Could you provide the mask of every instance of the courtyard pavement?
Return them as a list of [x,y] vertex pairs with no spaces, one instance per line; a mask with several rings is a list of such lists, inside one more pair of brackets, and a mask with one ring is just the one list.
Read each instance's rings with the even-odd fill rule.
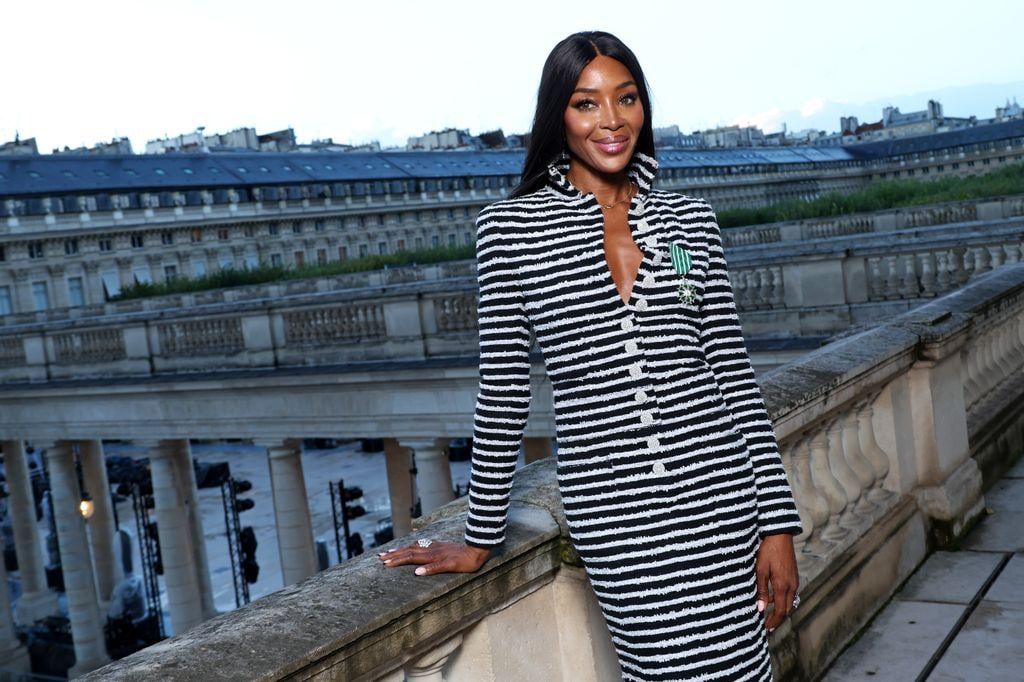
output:
[[824,682],[881,681],[976,682],[1024,682],[1024,458],[984,495],[988,513],[969,534],[960,551],[932,553],[852,645],[844,651],[823,678]]

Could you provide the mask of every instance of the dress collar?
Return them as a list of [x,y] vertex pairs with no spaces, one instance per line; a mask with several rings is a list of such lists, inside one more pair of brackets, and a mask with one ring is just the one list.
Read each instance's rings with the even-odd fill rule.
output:
[[[659,164],[656,159],[640,152],[635,151],[627,170],[628,177],[637,184],[638,190],[632,203],[638,204],[644,201],[652,188]],[[570,199],[583,199],[583,194],[567,178],[570,157],[567,152],[562,152],[548,167],[549,179],[548,186],[554,191]]]

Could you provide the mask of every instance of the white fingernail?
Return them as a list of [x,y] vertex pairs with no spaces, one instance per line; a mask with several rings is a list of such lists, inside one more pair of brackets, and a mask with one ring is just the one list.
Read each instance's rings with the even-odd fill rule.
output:
[[765,610],[766,606],[766,602],[763,600],[758,599],[760,600],[757,600],[757,609],[759,613],[761,613]]
[[414,570],[416,575],[423,575],[425,572],[425,568],[421,567],[420,567]]

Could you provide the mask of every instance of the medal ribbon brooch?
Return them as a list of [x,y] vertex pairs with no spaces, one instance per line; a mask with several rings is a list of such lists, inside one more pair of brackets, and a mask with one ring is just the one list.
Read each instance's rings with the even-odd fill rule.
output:
[[[688,273],[692,265],[692,256],[683,246],[681,242],[674,242],[670,244],[670,256],[674,268],[679,275],[684,276]],[[679,299],[683,304],[690,305],[696,301],[696,292],[692,284],[688,281],[684,279],[679,285],[677,291]]]

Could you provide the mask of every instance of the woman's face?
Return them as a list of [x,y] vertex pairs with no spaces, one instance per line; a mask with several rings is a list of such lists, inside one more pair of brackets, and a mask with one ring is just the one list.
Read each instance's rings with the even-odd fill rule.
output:
[[579,180],[581,173],[607,177],[621,173],[629,164],[645,119],[645,114],[637,86],[631,73],[622,63],[612,58],[601,55],[593,59],[581,73],[564,113],[565,133],[571,158],[571,169]]

